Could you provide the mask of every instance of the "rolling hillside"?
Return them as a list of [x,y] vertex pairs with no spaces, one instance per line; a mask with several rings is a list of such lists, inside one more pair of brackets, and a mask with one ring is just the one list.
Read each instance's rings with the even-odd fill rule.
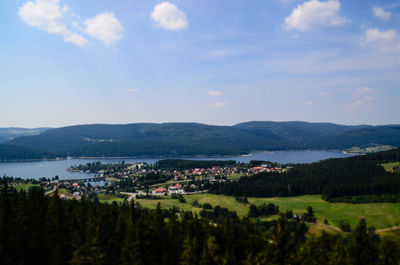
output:
[[21,136],[34,135],[36,135],[41,133],[51,128],[36,128],[32,129],[22,128],[15,128],[11,127],[9,128],[0,128],[0,144],[3,143],[7,142]]
[[22,136],[7,142],[7,148],[14,146],[26,148],[50,156],[95,156],[168,157],[191,156],[217,156],[243,154],[259,150],[319,149],[346,149],[354,146],[363,147],[379,144],[395,146],[400,146],[400,125],[374,126],[363,125],[357,126],[350,126],[327,123],[287,122],[248,122],[230,126],[218,126],[193,123],[164,123],[160,124],[144,123],[120,125],[111,125],[101,124],[70,126],[45,131],[37,135]]

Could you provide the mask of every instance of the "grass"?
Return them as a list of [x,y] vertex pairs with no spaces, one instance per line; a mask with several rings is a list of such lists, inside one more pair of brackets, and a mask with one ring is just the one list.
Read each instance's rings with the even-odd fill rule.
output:
[[182,210],[197,212],[201,211],[201,208],[192,207],[192,203],[197,200],[201,204],[208,203],[214,206],[220,205],[219,206],[227,208],[231,210],[235,210],[239,216],[246,216],[248,212],[248,206],[240,203],[236,201],[233,197],[220,195],[208,194],[195,194],[191,195],[185,195],[186,203],[180,203],[177,199],[173,199],[169,196],[162,196],[163,200],[157,200],[139,199],[135,200],[140,203],[144,207],[152,208],[152,209],[156,208],[158,203],[160,203],[162,208],[168,208],[177,207]]
[[273,203],[280,206],[280,211],[291,210],[295,213],[303,213],[308,206],[312,207],[317,218],[322,223],[326,218],[330,224],[338,227],[341,220],[343,221],[349,222],[353,228],[356,226],[361,218],[365,218],[369,226],[373,226],[378,229],[386,228],[400,225],[400,203],[379,203],[357,204],[335,203],[326,202],[322,200],[320,195],[303,195],[305,196],[287,197],[263,198],[249,198],[249,202],[258,205],[264,203]]
[[241,177],[245,175],[243,174],[233,174],[228,176],[227,175],[227,179],[232,180],[239,180],[240,178]]
[[397,167],[399,167],[400,166],[400,162],[394,162],[390,163],[381,164],[384,168],[387,171],[392,173],[394,172],[394,168]]
[[[305,196],[287,197],[261,198],[248,198],[249,202],[256,205],[260,205],[264,203],[273,203],[279,206],[281,212],[291,209],[295,213],[301,213],[305,212],[308,206],[312,206],[316,216],[321,224],[326,218],[331,225],[338,227],[341,220],[349,222],[353,228],[356,226],[361,218],[365,218],[369,226],[373,226],[378,229],[386,228],[400,225],[400,203],[380,203],[358,204],[334,203],[327,202],[322,200],[320,195],[303,195]],[[136,200],[144,207],[155,208],[159,202],[162,208],[171,208],[174,206],[184,210],[198,212],[202,209],[193,207],[192,204],[196,199],[200,204],[209,203],[214,206],[219,206],[227,208],[232,211],[236,211],[238,215],[242,217],[247,216],[248,212],[248,205],[237,202],[234,197],[228,196],[209,194],[195,194],[193,195],[185,195],[186,203],[181,203],[176,199],[171,199],[168,195],[161,200],[150,200],[142,199]],[[270,217],[269,219],[276,217]]]
[[383,238],[386,238],[394,242],[395,243],[400,247],[400,229],[396,229],[396,230],[387,231],[383,232],[377,232],[377,234]]
[[[58,194],[60,195],[64,195],[70,197],[74,196],[73,195],[70,191],[64,188],[60,188],[62,189],[58,189]],[[51,195],[53,194],[52,192]]]
[[322,233],[325,232],[329,234],[335,234],[339,233],[343,235],[346,234],[334,227],[320,223],[315,223],[317,224],[309,224],[308,227],[308,236],[314,236],[318,237],[321,236]]
[[30,183],[26,184],[22,184],[14,186],[12,187],[18,191],[22,191],[23,190],[27,192],[30,189],[28,188],[35,187],[40,187],[40,185],[39,184],[35,184]]
[[98,198],[101,203],[110,203],[110,204],[115,201],[115,202],[119,203],[123,203],[125,200],[125,198],[123,198],[116,196],[112,194],[108,194],[102,193],[98,195]]

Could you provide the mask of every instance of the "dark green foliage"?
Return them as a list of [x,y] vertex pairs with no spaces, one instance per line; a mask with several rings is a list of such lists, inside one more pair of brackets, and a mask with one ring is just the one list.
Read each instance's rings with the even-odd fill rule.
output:
[[186,203],[186,200],[182,194],[175,194],[171,195],[171,198],[174,199],[178,199],[178,201],[182,203]]
[[[208,210],[204,210],[200,211],[200,216],[203,218],[207,218],[219,223],[222,223],[225,219],[226,218],[237,218],[237,216],[236,212],[232,211],[229,211],[229,209],[218,206],[215,206],[212,211]],[[207,208],[202,208],[205,209]]]
[[202,207],[203,207],[203,209],[209,210],[213,209],[212,205],[208,203],[204,203]]
[[358,203],[379,201],[396,202],[400,191],[400,174],[393,174],[386,171],[379,164],[400,155],[400,149],[397,149],[364,156],[360,156],[342,159],[330,159],[315,163],[294,165],[287,173],[269,173],[265,172],[250,176],[241,177],[238,181],[227,183],[216,183],[208,190],[213,193],[236,196],[263,197],[284,196],[292,196],[308,194],[322,194],[323,198],[328,201],[342,201]]
[[241,203],[247,204],[249,203],[247,197],[245,196],[243,197],[239,196],[235,196],[235,200]]
[[267,216],[277,214],[279,213],[279,206],[273,205],[275,204],[269,203],[268,205],[264,203],[265,204],[263,204],[259,206],[258,207],[252,204],[250,207],[248,216],[250,217],[254,217]]
[[160,160],[154,164],[155,168],[182,170],[198,168],[224,167],[233,166],[237,163],[233,160],[193,160],[173,159],[168,159],[164,160]]
[[349,232],[351,231],[351,227],[349,223],[344,221],[341,221],[339,225],[340,229],[345,232]]
[[314,215],[314,214],[313,210],[311,206],[310,206],[308,207],[307,208],[307,212],[301,215],[301,220],[303,220],[305,222],[311,222],[315,223],[317,219],[316,218]]
[[375,195],[368,195],[350,196],[346,196],[334,198],[329,198],[328,201],[331,202],[335,202],[354,203],[354,204],[361,203],[381,203],[386,202],[395,203],[400,202],[400,194],[377,194]]
[[97,161],[98,162],[94,162],[88,163],[83,165],[81,164],[77,166],[73,166],[72,165],[71,170],[82,171],[97,172],[102,170],[106,172],[121,171],[129,166],[127,165],[129,164],[125,164],[123,160],[122,163],[114,164],[102,164],[101,162]]
[[16,161],[25,160],[46,159],[50,159],[55,158],[55,155],[46,152],[31,148],[27,147],[10,145],[8,144],[0,144],[0,161]]
[[[231,126],[216,126],[193,123],[133,124],[119,125],[109,125],[99,124],[72,126],[49,130],[34,136],[22,136],[6,143],[10,145],[30,148],[30,150],[39,150],[35,158],[41,159],[45,157],[87,156],[92,157],[178,157],[209,156],[231,155],[248,153],[257,150],[329,149],[346,149],[354,146],[363,147],[379,144],[400,146],[400,125],[374,126],[348,126],[325,123],[287,122],[249,122]],[[15,148],[13,157],[0,150],[0,160],[24,159],[24,150]],[[21,158],[18,156],[21,151]]]
[[307,230],[305,223],[297,220],[288,220],[282,216],[278,221],[252,223],[248,218],[239,219],[236,214],[218,206],[200,218],[189,212],[179,212],[175,209],[163,210],[158,206],[156,210],[143,209],[137,204],[101,204],[97,201],[89,201],[61,200],[56,193],[51,197],[46,197],[42,190],[34,189],[29,192],[12,192],[4,180],[0,190],[0,265],[21,264],[84,264],[88,265],[107,264],[144,264],[148,265],[171,264],[215,264],[247,264],[251,265],[262,264],[296,264],[300,265],[319,264],[398,264],[399,256],[397,246],[388,240],[381,241],[374,233],[374,229],[367,229],[365,221],[361,221],[355,231],[346,238],[325,234],[317,240],[313,238],[306,240],[305,234]]
[[35,135],[40,134],[40,133],[50,129],[51,128],[36,128],[32,129],[22,128],[16,128],[10,127],[12,128],[0,128],[0,143],[4,143],[11,140],[21,136]]
[[166,175],[154,172],[150,172],[145,175],[137,179],[137,183],[144,186],[149,186],[154,184],[163,183],[172,178],[167,176]]

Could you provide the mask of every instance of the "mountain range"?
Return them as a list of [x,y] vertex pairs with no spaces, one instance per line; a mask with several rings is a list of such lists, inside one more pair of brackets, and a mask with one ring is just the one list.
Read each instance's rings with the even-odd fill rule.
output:
[[241,123],[231,126],[219,126],[194,123],[142,123],[118,125],[96,124],[71,126],[52,129],[47,128],[31,129],[31,135],[19,135],[0,144],[0,160],[39,159],[71,156],[72,157],[171,157],[194,156],[219,156],[245,154],[255,151],[272,150],[299,150],[303,149],[328,150],[342,150],[353,147],[363,148],[376,145],[388,145],[396,147],[400,147],[400,125],[383,125],[379,126],[363,125],[352,126],[329,123],[289,122],[266,122],[261,121]]

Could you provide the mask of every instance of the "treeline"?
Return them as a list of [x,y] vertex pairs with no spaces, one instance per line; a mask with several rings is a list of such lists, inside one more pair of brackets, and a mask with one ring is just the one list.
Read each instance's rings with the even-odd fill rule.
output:
[[171,176],[164,175],[157,172],[149,172],[142,176],[136,179],[137,183],[145,187],[149,187],[148,186],[160,183],[162,183],[166,182],[172,178]]
[[20,146],[16,146],[5,144],[0,144],[0,161],[22,161],[27,160],[48,159],[54,159],[57,157],[53,154],[50,154],[44,151],[40,151],[32,148]]
[[[6,143],[10,145],[31,148],[55,157],[161,157],[165,158],[178,157],[211,156],[221,156],[245,154],[258,150],[276,150],[321,149],[325,150],[334,149],[346,149],[354,146],[363,147],[372,146],[376,144],[383,145],[400,146],[400,125],[374,126],[348,126],[329,124],[294,122],[250,122],[231,126],[215,126],[202,124],[190,123],[143,124],[110,125],[100,124],[71,126],[49,130],[34,136],[21,136]],[[25,156],[22,149],[15,149],[14,156]],[[11,159],[9,154],[0,152],[0,159]],[[39,153],[33,157],[40,160],[46,156]]]
[[208,216],[200,218],[189,212],[179,212],[175,210],[145,209],[134,203],[119,206],[115,203],[110,205],[92,201],[61,200],[56,194],[52,197],[46,197],[40,189],[33,189],[28,193],[11,192],[4,182],[0,196],[0,261],[1,265],[18,264],[55,264],[59,265],[90,264],[175,264],[195,265],[240,264],[346,264],[355,265],[398,264],[399,252],[395,244],[376,235],[373,229],[368,229],[364,220],[349,236],[331,235],[323,233],[321,237],[306,239],[305,234],[306,228],[303,222],[289,221],[283,217],[276,221],[252,223],[248,218],[240,219],[236,216],[228,214],[217,226]]
[[164,160],[160,160],[155,163],[155,168],[168,169],[182,170],[198,168],[224,167],[233,166],[237,163],[233,160],[224,160],[226,161],[218,160],[194,160],[172,159],[166,159]]
[[325,200],[333,200],[338,201],[342,198],[347,201],[346,196],[359,196],[352,199],[354,203],[358,197],[360,202],[378,202],[380,198],[384,201],[393,200],[393,195],[390,200],[388,196],[383,194],[390,194],[392,195],[400,193],[400,174],[393,174],[385,171],[383,167],[378,164],[382,161],[393,161],[400,153],[400,148],[389,152],[383,152],[367,156],[363,156],[341,159],[330,159],[315,163],[294,165],[287,173],[269,173],[265,172],[254,175],[241,177],[239,181],[227,183],[216,183],[208,190],[212,193],[237,196],[258,197],[287,196],[292,196],[308,194],[322,194]]
[[91,162],[84,164],[80,164],[76,166],[71,166],[70,170],[75,171],[89,171],[93,173],[95,172],[102,171],[107,171],[111,172],[116,171],[120,171],[130,166],[123,161],[121,163],[111,164],[113,163],[103,164],[99,161],[96,162]]
[[268,205],[264,203],[265,204],[263,204],[259,206],[254,205],[250,205],[248,216],[250,217],[254,217],[267,216],[277,214],[279,213],[279,206],[269,203]]

